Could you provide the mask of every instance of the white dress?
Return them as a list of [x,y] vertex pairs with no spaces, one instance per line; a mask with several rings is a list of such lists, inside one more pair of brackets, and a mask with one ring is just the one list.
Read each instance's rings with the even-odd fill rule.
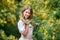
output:
[[25,38],[22,34],[25,30],[25,26],[23,21],[21,20],[19,20],[18,23],[18,29],[21,34],[21,38],[20,36],[19,40],[33,40],[32,37],[33,31],[33,27],[30,23],[29,25],[29,28],[28,33],[26,37]]

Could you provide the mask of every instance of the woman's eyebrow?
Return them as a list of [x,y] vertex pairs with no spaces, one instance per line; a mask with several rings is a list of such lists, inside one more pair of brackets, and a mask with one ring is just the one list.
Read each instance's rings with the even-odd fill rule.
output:
[[25,11],[28,13],[30,13],[30,11]]

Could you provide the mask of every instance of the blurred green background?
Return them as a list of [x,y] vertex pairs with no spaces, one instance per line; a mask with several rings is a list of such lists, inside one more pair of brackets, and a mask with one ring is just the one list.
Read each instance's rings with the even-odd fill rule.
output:
[[28,5],[32,6],[33,10],[33,16],[34,22],[36,22],[40,24],[39,26],[34,28],[33,35],[33,40],[60,40],[60,0],[0,0],[0,40],[18,40],[20,36],[20,34],[17,27],[17,23],[19,19],[19,14],[20,16],[19,12],[20,14],[21,9],[24,5]]

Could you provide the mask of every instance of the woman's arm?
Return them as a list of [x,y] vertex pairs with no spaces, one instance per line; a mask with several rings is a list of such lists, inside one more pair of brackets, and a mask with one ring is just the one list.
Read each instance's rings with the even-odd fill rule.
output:
[[28,33],[28,25],[25,25],[25,31],[22,33],[24,37],[26,37]]
[[[18,29],[20,33],[24,36],[26,36],[28,32],[28,25],[27,24],[22,22],[22,21],[21,19],[18,23]],[[24,24],[25,24],[25,25],[24,26]]]
[[28,33],[28,26],[24,19],[20,19],[24,22],[25,26],[25,31],[21,34],[24,34],[22,35],[26,37]]

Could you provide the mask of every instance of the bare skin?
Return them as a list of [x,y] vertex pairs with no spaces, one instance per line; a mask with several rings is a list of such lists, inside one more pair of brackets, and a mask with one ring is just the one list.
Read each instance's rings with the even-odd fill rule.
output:
[[28,28],[29,30],[28,25],[25,25],[25,31],[22,33],[24,37],[26,37],[28,33]]

